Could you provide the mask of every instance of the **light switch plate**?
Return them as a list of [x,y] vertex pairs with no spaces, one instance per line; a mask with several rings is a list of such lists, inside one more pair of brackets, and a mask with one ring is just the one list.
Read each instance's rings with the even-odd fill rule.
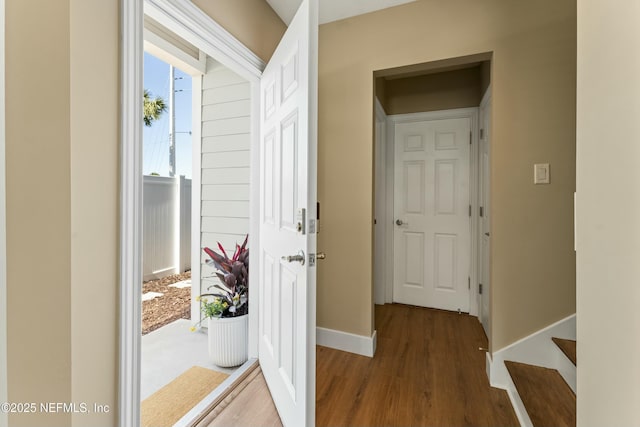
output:
[[548,163],[542,164],[534,164],[534,184],[550,184],[550,167]]

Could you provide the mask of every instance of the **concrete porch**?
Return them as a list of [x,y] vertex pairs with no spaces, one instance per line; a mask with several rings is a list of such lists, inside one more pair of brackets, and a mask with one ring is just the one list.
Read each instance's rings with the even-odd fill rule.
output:
[[193,366],[199,366],[220,372],[231,374],[238,368],[225,368],[219,367],[209,361],[206,330],[190,331],[191,320],[179,319],[142,337],[141,366],[141,400],[145,399],[179,376]]

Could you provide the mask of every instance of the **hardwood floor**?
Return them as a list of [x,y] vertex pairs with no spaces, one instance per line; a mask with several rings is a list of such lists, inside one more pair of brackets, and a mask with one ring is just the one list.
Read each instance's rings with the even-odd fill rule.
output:
[[487,348],[487,339],[477,318],[462,314],[393,304],[376,307],[377,350],[374,359],[323,347],[317,347],[317,396],[316,421],[319,426],[516,426],[518,421],[505,391],[490,387],[485,371],[485,353],[477,348]]
[[259,365],[219,403],[197,426],[200,427],[256,426],[265,427],[283,427]]
[[[485,372],[485,354],[479,347],[487,348],[487,339],[477,318],[462,314],[400,305],[376,306],[377,351],[374,359],[323,347],[317,347],[316,425],[324,426],[518,426],[518,421],[505,391],[491,388]],[[281,423],[261,372],[258,367],[253,374],[197,426],[280,426]]]
[[557,370],[509,361],[504,361],[534,427],[556,426],[561,427],[576,427],[576,396]]
[[571,361],[575,365],[577,366],[577,344],[575,340],[564,339],[553,337],[552,340]]

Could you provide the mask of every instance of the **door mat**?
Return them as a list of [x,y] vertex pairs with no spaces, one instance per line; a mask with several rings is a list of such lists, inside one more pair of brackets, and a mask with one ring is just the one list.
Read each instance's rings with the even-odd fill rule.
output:
[[172,426],[201,401],[228,377],[228,374],[218,372],[195,365],[146,399],[141,404],[141,427],[168,427]]

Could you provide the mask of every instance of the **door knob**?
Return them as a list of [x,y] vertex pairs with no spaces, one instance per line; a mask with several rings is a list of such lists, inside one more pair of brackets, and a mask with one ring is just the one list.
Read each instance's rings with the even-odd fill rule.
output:
[[325,253],[323,252],[318,252],[316,255],[316,259],[320,260],[324,260],[326,257]]
[[281,259],[290,263],[293,262],[300,262],[303,266],[305,263],[305,256],[303,251],[299,251],[299,253],[295,255],[283,256],[282,255]]
[[397,219],[395,222],[396,225],[400,226],[404,225],[408,225],[409,224],[404,222],[400,219]]

